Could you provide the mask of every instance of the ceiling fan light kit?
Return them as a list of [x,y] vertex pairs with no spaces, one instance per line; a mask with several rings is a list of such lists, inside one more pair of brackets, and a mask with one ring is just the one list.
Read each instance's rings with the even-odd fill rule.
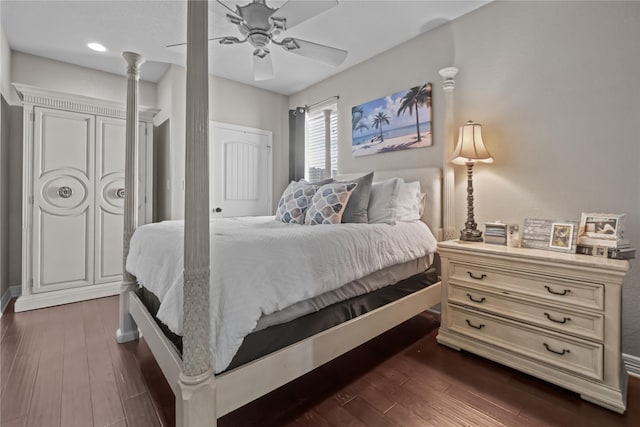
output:
[[[265,0],[255,0],[243,6],[237,6],[235,11],[220,1],[216,1],[231,13],[226,13],[226,17],[229,22],[237,26],[239,32],[243,38],[231,36],[217,37],[208,40],[212,41],[216,40],[222,45],[230,45],[248,42],[255,48],[253,52],[254,74],[255,81],[273,79],[274,74],[269,45],[273,44],[282,47],[284,51],[289,52],[334,66],[338,66],[346,59],[348,52],[344,50],[291,37],[286,37],[279,41],[275,38],[280,34],[296,25],[324,12],[338,4],[337,0],[325,1],[288,1],[279,8],[272,8],[267,5]],[[168,46],[173,47],[184,46],[185,42]]]

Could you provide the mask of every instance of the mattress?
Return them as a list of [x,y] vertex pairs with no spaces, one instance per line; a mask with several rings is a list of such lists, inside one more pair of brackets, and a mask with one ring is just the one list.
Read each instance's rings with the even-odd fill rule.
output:
[[432,264],[433,256],[427,256],[404,263],[394,265],[372,273],[362,278],[352,281],[337,289],[307,300],[303,300],[284,309],[261,317],[252,333],[259,331],[266,328],[291,321],[303,316],[320,310],[333,304],[366,294],[386,286],[414,276],[427,270]]
[[[228,370],[236,368],[292,344],[374,310],[429,286],[439,281],[436,267],[432,267],[427,270],[376,290],[362,295],[355,296],[343,301],[336,302],[322,309],[283,323],[252,331],[245,339],[227,368]],[[141,287],[135,292],[153,316],[164,333],[174,345],[178,352],[182,353],[182,337],[173,333],[160,321],[155,316],[160,303],[158,298],[145,288]]]
[[[262,317],[335,290],[348,283],[391,266],[412,261],[436,252],[436,240],[423,222],[399,223],[393,227],[387,224],[350,224],[307,226],[277,222],[273,217],[216,218],[210,223],[211,240],[210,337],[216,373],[226,370],[246,336],[254,330]],[[183,238],[184,226],[183,221],[167,221],[139,227],[132,238],[126,265],[128,271],[137,277],[138,283],[151,291],[160,301],[157,316],[174,334],[182,335]]]

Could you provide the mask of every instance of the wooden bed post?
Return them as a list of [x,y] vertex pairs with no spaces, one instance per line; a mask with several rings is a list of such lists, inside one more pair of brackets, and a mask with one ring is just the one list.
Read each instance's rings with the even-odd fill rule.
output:
[[123,52],[123,56],[127,64],[127,75],[128,79],[127,87],[126,124],[126,139],[124,220],[123,231],[123,278],[120,296],[119,328],[116,333],[117,342],[122,343],[134,340],[139,338],[139,332],[135,322],[129,313],[129,301],[128,292],[136,287],[136,278],[126,271],[126,259],[129,252],[131,238],[137,226],[138,212],[138,188],[137,181],[138,173],[139,113],[138,108],[139,76],[139,67],[145,60],[141,55],[131,52]]
[[184,427],[216,426],[216,411],[215,378],[213,374],[210,341],[209,283],[210,271],[209,195],[208,136],[209,123],[208,46],[208,2],[200,0],[189,0],[187,6],[187,63],[186,86],[186,129],[185,206],[183,316],[183,368],[179,380],[180,395],[176,397],[176,425]]
[[439,74],[444,78],[443,87],[445,94],[445,148],[443,151],[443,190],[442,194],[443,220],[443,229],[442,236],[437,236],[439,240],[452,240],[457,238],[458,234],[455,224],[454,193],[455,187],[455,178],[453,165],[449,162],[455,148],[454,99],[455,76],[458,74],[458,68],[454,67],[448,67],[440,70]]

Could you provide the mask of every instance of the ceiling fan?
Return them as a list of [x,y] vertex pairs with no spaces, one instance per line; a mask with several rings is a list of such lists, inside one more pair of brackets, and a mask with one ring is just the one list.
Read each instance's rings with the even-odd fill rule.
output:
[[[302,22],[322,13],[338,4],[337,0],[308,1],[290,0],[278,8],[272,8],[267,5],[265,0],[255,0],[243,6],[237,5],[235,11],[221,1],[216,1],[226,9],[226,17],[229,22],[236,25],[242,38],[232,36],[216,37],[208,40],[213,41],[217,40],[222,45],[242,44],[248,42],[254,47],[253,53],[254,77],[256,81],[274,78],[270,47],[272,44],[281,47],[286,51],[335,66],[340,65],[345,59],[348,52],[344,50],[291,37],[278,38],[283,32]],[[167,46],[169,48],[183,46],[187,43],[180,43]]]

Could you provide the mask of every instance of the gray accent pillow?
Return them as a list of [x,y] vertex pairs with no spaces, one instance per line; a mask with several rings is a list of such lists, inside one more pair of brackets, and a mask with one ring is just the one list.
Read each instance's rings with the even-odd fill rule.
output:
[[368,223],[368,209],[373,178],[373,172],[370,173],[354,180],[351,180],[345,183],[353,183],[357,184],[355,188],[352,192],[342,217],[341,223]]
[[310,185],[314,185],[319,187],[324,185],[329,184],[334,182],[334,179],[332,178],[328,178],[315,182],[309,182],[303,178],[298,181],[299,182],[304,183]]

